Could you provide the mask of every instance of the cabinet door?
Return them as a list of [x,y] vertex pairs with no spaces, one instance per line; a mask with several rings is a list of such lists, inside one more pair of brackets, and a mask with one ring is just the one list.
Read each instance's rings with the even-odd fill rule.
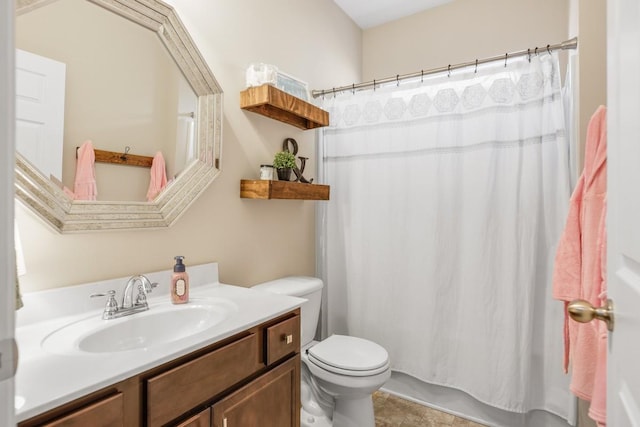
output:
[[178,424],[176,427],[211,427],[211,409],[207,407],[207,409],[197,414]]
[[98,427],[120,427],[124,426],[123,396],[121,392],[115,395],[101,400],[95,403],[88,405],[54,421],[44,424],[43,427],[83,427],[87,426]]
[[246,427],[250,426],[271,427],[300,427],[300,356],[297,355],[253,381],[233,394],[213,405],[213,427]]

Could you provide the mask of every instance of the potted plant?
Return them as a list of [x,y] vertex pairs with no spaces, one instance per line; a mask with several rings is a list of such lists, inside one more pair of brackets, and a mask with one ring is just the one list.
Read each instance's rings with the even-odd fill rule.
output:
[[295,156],[291,152],[287,151],[282,151],[275,154],[273,164],[274,168],[276,168],[279,180],[289,181],[292,169],[296,166],[295,160]]

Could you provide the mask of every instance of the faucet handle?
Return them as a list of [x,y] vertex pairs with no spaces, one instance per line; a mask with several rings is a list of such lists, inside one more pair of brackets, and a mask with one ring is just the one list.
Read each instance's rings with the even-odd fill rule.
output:
[[115,298],[115,290],[110,290],[105,293],[95,293],[90,295],[90,298],[100,297],[107,296],[110,298],[113,297]]
[[138,286],[139,293],[143,293],[147,294],[152,292],[152,290],[158,286],[158,285],[157,281],[152,283],[148,281]]
[[150,288],[148,291],[146,286],[141,283],[138,286],[138,293],[136,297],[135,305],[143,305],[147,303],[146,297],[146,293],[150,291]]
[[141,281],[141,282],[138,286],[138,292],[135,304],[137,305],[146,304],[146,294],[152,292],[152,289],[158,286],[158,282],[153,282],[153,283]]
[[118,310],[118,304],[115,297],[115,290],[110,290],[105,293],[100,293],[90,294],[90,298],[100,297],[107,296],[107,301],[104,310],[103,315],[103,319],[111,318]]
[[148,293],[152,292],[152,289],[158,286],[158,285],[157,281],[152,283],[145,275],[140,275],[139,277],[140,279],[141,287],[138,288],[140,292]]
[[146,294],[150,293],[154,288],[158,286],[158,282],[152,282],[144,275],[137,276],[140,280],[137,289],[138,289],[138,293],[136,298],[135,305],[144,305],[147,303],[146,298]]

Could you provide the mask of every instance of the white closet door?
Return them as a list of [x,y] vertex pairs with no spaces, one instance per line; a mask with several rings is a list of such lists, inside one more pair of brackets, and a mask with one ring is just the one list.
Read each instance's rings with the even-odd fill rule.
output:
[[61,181],[62,175],[64,118],[65,82],[66,64],[28,52],[16,49],[16,141],[17,151],[42,172],[45,177],[53,176]]
[[14,209],[13,189],[14,163],[14,125],[15,121],[14,106],[14,49],[13,42],[14,14],[13,1],[1,1],[0,6],[0,201],[0,271],[0,426],[11,426],[15,424],[13,367],[14,363],[13,345],[14,331],[14,313],[13,309],[14,293],[13,229]]
[[609,333],[607,397],[607,426],[640,426],[640,104],[640,3],[636,0],[608,0],[608,7],[608,168],[608,215],[607,219],[608,235],[608,297],[612,300],[615,323],[614,331]]

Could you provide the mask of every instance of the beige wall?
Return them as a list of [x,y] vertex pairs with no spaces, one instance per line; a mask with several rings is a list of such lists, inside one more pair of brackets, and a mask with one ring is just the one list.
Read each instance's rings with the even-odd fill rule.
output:
[[579,0],[577,8],[578,22],[577,26],[579,39],[579,88],[580,107],[579,114],[580,150],[578,154],[580,161],[580,168],[582,167],[584,155],[584,141],[589,120],[599,105],[606,105],[606,1],[596,0]]
[[564,41],[568,37],[569,0],[456,0],[452,2],[400,20],[364,31],[363,38],[363,78],[368,80],[415,72],[420,70],[440,67],[520,50]]
[[329,87],[344,79],[360,80],[361,32],[331,0],[304,2],[293,0],[271,0],[267,2],[248,2],[233,0],[170,0],[224,90],[224,107],[222,173],[171,228],[165,230],[59,235],[46,226],[27,209],[18,203],[17,218],[24,247],[27,274],[21,278],[25,292],[171,268],[174,255],[185,255],[187,265],[214,261],[219,263],[221,280],[227,283],[247,285],[289,274],[315,274],[314,213],[315,201],[260,201],[239,199],[239,183],[242,178],[257,178],[260,163],[270,163],[285,137],[293,137],[298,141],[301,155],[310,156],[307,177],[315,177],[315,131],[304,131],[239,109],[239,93],[244,87],[245,68],[252,62],[264,62],[274,64],[284,71],[308,82],[311,88]]

